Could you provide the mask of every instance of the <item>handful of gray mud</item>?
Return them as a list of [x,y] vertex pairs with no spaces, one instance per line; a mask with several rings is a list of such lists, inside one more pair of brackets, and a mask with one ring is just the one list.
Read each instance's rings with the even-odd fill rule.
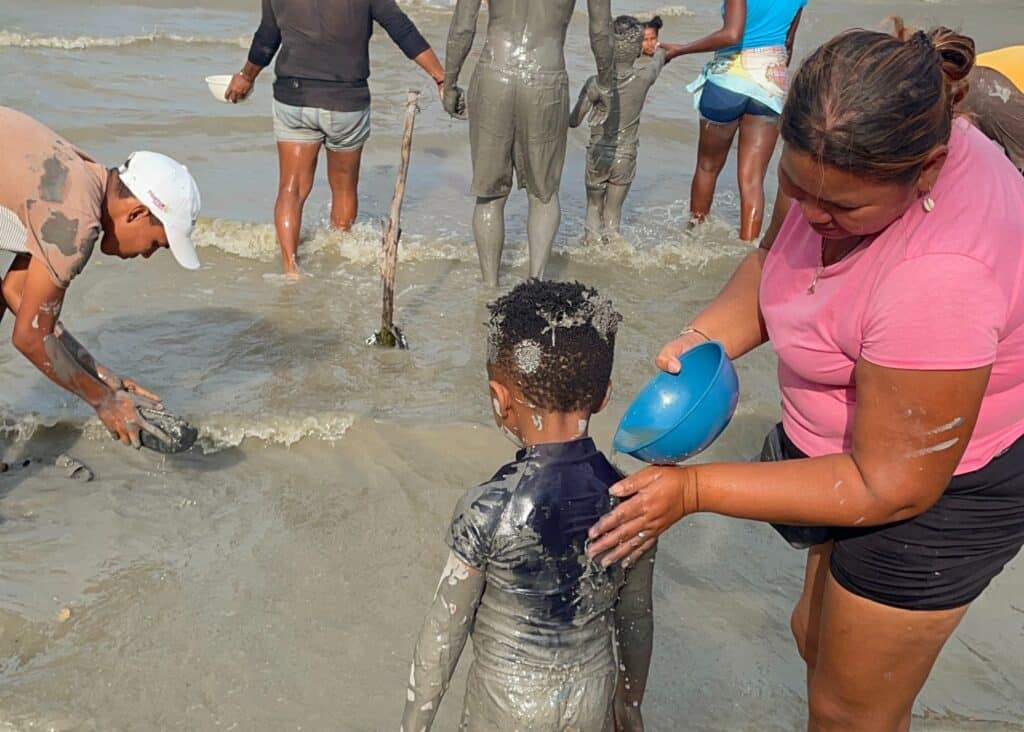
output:
[[143,446],[160,453],[173,454],[186,451],[194,444],[198,436],[198,430],[186,421],[168,412],[139,406],[137,409],[140,415],[154,426],[162,430],[171,438],[172,442],[168,444],[145,430],[140,431],[140,440]]

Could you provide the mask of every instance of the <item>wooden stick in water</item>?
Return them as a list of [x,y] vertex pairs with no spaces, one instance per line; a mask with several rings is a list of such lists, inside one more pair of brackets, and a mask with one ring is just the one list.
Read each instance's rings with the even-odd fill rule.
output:
[[401,236],[400,217],[412,147],[412,139],[416,115],[418,111],[418,91],[409,90],[407,95],[405,125],[401,150],[401,161],[391,206],[389,218],[384,227],[382,272],[383,292],[381,329],[367,340],[368,344],[389,347],[407,348],[407,342],[400,329],[394,325],[394,294],[399,240]]

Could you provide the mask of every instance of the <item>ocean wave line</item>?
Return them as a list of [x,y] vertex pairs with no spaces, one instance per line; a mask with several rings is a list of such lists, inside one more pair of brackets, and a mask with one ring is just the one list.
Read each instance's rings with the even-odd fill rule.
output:
[[48,36],[39,34],[21,33],[16,31],[0,30],[0,47],[17,48],[35,48],[69,50],[83,50],[103,48],[113,48],[141,44],[164,42],[188,44],[215,45],[227,45],[247,48],[251,39],[246,37],[226,38],[208,36],[196,36],[175,34],[156,31],[142,34],[107,37],[100,37],[84,35],[78,36]]
[[[290,447],[305,439],[334,442],[343,438],[356,420],[352,414],[319,414],[300,417],[278,416],[265,420],[255,416],[221,416],[206,418],[196,424],[199,430],[197,446],[205,455],[238,447],[249,439],[284,447]],[[86,440],[111,440],[107,430],[96,417],[56,418],[30,414],[16,417],[5,415],[0,421],[0,437],[11,443],[22,443],[50,430],[69,429],[81,431]]]

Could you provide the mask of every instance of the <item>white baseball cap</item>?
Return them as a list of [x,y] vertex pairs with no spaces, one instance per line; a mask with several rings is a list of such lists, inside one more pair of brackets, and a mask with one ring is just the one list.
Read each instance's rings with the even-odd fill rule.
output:
[[180,265],[189,270],[199,269],[200,264],[192,239],[192,234],[200,209],[200,193],[195,180],[186,167],[166,155],[149,151],[139,151],[131,154],[128,159],[119,169],[119,176],[131,192],[163,225],[171,252]]

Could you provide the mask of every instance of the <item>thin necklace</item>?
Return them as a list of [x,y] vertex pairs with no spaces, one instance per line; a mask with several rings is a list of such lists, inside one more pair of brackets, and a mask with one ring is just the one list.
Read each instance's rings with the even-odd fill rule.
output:
[[812,280],[807,290],[807,294],[815,294],[816,285],[820,276],[824,269],[824,253],[825,241],[824,237],[821,237],[820,244],[820,254],[818,263]]
[[[807,294],[814,294],[816,290],[816,285],[825,267],[824,259],[825,257],[825,240],[822,236],[820,247],[820,259],[818,263],[812,280],[807,290]],[[836,264],[847,256],[858,247],[859,247],[866,237],[862,236],[857,238],[856,243],[840,256],[831,264]]]

